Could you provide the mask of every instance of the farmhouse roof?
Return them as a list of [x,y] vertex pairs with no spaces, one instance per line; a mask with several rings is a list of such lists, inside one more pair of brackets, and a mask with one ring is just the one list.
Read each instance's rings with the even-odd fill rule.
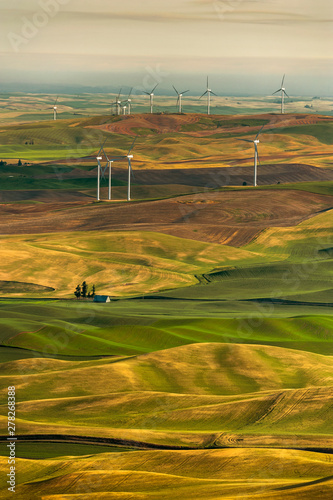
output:
[[94,299],[94,303],[95,302],[103,303],[110,302],[110,297],[106,295],[95,295]]

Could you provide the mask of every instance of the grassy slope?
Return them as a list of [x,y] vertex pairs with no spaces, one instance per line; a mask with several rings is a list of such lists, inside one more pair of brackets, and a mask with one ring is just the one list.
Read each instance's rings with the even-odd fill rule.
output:
[[[333,376],[332,361],[330,357],[275,347],[205,343],[179,347],[128,359],[114,361],[104,360],[79,363],[41,359],[13,362],[3,365],[6,374],[0,378],[3,394],[10,383],[15,385],[19,397],[17,408],[19,417],[17,423],[21,433],[64,434],[110,437],[145,440],[145,430],[147,442],[158,442],[166,444],[186,443],[186,433],[193,433],[188,442],[201,447],[206,441],[205,433],[235,432],[239,434],[275,436],[281,443],[281,436],[299,432],[300,420],[303,438],[320,446],[321,435],[327,436],[325,445],[329,446],[331,429],[327,422],[332,422],[330,399]],[[29,393],[22,391],[29,382]]]
[[2,237],[1,257],[6,263],[0,276],[0,280],[30,282],[55,288],[57,296],[71,297],[78,282],[85,279],[96,285],[99,293],[103,292],[113,295],[128,295],[132,293],[148,292],[178,286],[184,286],[198,282],[193,275],[206,272],[218,265],[243,265],[247,262],[258,262],[263,259],[259,255],[231,247],[192,241],[157,233],[143,232],[104,232],[89,233],[85,232],[74,233]]
[[[57,296],[71,297],[78,281],[88,280],[96,285],[99,292],[118,296],[160,291],[162,287],[166,289],[198,283],[194,276],[205,273],[211,282],[209,286],[196,286],[164,293],[163,297],[173,297],[181,299],[224,299],[233,300],[270,297],[297,297],[306,301],[308,294],[319,294],[319,301],[331,301],[331,279],[332,259],[330,254],[325,254],[321,251],[332,247],[332,211],[328,211],[300,224],[296,227],[270,228],[265,230],[250,244],[239,249],[228,246],[188,240],[158,233],[121,231],[113,232],[106,231],[93,233],[84,232],[38,235],[7,236],[2,238],[1,256],[6,263],[0,276],[0,280],[29,283],[55,288]],[[221,272],[210,273],[213,268],[220,268]],[[53,295],[49,292],[45,292],[49,296]],[[39,264],[32,265],[33,261]]]
[[[216,450],[214,451],[148,451],[143,454],[137,452],[108,454],[97,456],[83,457],[79,460],[68,457],[56,460],[35,461],[19,460],[18,465],[21,472],[20,482],[27,483],[18,488],[17,495],[28,500],[43,498],[49,500],[83,498],[90,500],[101,499],[121,500],[125,499],[152,500],[159,500],[172,497],[176,500],[205,498],[209,500],[226,498],[231,500],[240,496],[251,499],[260,497],[266,500],[281,498],[281,493],[285,499],[307,499],[318,497],[328,500],[333,481],[323,483],[316,487],[307,483],[332,475],[332,465],[325,460],[325,455],[308,452],[277,450]],[[1,468],[6,471],[6,463],[1,463]],[[278,490],[286,486],[286,490]]]

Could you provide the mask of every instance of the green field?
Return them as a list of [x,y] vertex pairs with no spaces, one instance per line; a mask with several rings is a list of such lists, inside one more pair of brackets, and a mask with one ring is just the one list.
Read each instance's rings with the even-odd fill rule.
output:
[[261,344],[294,348],[306,351],[333,354],[331,343],[332,317],[330,308],[314,303],[310,306],[301,303],[292,305],[256,302],[227,302],[226,304],[202,299],[189,304],[182,300],[139,300],[123,300],[102,306],[97,304],[68,302],[0,301],[2,330],[1,341],[3,346],[20,348],[30,351],[43,352],[47,355],[63,356],[112,356],[135,355],[204,341],[225,343],[232,342]]

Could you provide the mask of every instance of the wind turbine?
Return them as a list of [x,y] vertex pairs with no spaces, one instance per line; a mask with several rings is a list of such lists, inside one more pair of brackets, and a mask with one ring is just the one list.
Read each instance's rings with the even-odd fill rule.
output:
[[[127,200],[130,201],[131,199],[131,176],[135,176],[133,174],[131,160],[132,162],[133,156],[131,153],[135,144],[137,137],[135,138],[127,154],[127,155],[113,157],[110,159],[105,152],[104,147],[105,141],[101,147],[97,156],[98,167],[97,188],[97,201],[100,201],[100,182],[101,174],[104,179],[104,174],[109,166],[109,200],[111,200],[111,173],[112,163],[117,160],[127,159],[128,163],[128,183]],[[104,169],[103,168],[101,162],[103,158],[101,155],[102,151],[107,161],[107,163]]]
[[279,89],[275,92],[272,94],[274,95],[280,92],[281,92],[281,114],[284,114],[284,100],[285,96],[289,97],[289,96],[286,92],[286,90],[284,86],[284,82],[285,78],[286,75],[284,75],[282,80],[281,87],[280,89]]
[[180,93],[179,93],[175,87],[174,85],[173,87],[178,97],[177,100],[177,104],[179,107],[179,113],[182,113],[182,95],[186,93],[190,91],[188,90],[184,91]]
[[145,90],[144,93],[148,95],[149,97],[150,95],[150,113],[153,114],[153,106],[154,96],[154,92],[158,85],[157,83],[154,88],[153,88],[151,92],[147,92]]
[[54,116],[54,120],[58,119],[57,118],[57,106],[56,106],[58,99],[59,96],[58,95],[55,101],[53,106]]
[[128,96],[127,100],[123,101],[122,100],[122,105],[123,103],[127,104],[128,114],[129,116],[131,113],[131,101],[132,103],[131,97],[133,88],[132,87]]
[[121,95],[122,88],[121,88],[115,102],[114,101],[111,105],[111,113],[112,111],[112,107],[115,106],[116,106],[116,113],[119,117],[120,114],[121,106],[120,94]]
[[[98,165],[97,186],[97,201],[100,201],[100,183],[101,175],[103,179],[105,179],[105,175],[107,168],[109,168],[108,183],[108,200],[111,200],[111,184],[112,164],[114,160],[110,160],[107,155],[104,149],[104,147],[106,140],[105,140],[102,146],[102,143],[101,146],[96,159],[97,159]],[[103,158],[101,155],[102,151],[107,161],[105,168],[102,167],[101,162]]]
[[136,136],[127,154],[128,166],[128,188],[127,201],[130,201],[131,199],[131,175],[133,175],[133,173],[131,161],[133,159],[133,155],[130,154],[134,146],[137,139],[137,137]]
[[238,140],[247,142],[255,144],[254,145],[254,150],[255,148],[254,157],[254,187],[258,186],[257,185],[257,171],[258,161],[260,165],[258,150],[258,145],[260,142],[258,138],[263,129],[265,125],[263,125],[255,137],[255,139],[254,140],[246,139],[238,139]]
[[200,97],[200,99],[206,95],[207,93],[207,114],[210,115],[211,97],[211,95],[217,96],[216,95],[209,87],[209,79],[207,75],[207,89],[204,94]]

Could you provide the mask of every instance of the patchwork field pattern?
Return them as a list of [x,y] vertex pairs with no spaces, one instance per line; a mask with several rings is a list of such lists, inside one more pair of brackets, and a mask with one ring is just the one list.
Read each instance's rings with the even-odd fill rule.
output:
[[[333,418],[332,213],[333,209],[332,116],[298,113],[280,116],[263,109],[268,103],[257,104],[264,114],[224,116],[220,115],[139,114],[128,117],[92,116],[89,98],[83,113],[56,121],[33,121],[33,112],[43,116],[42,104],[32,96],[23,115],[7,108],[6,123],[0,132],[0,158],[8,162],[0,167],[1,260],[0,279],[0,368],[1,420],[6,430],[7,386],[16,386],[17,498],[32,500],[120,500],[205,499],[294,500],[331,499],[333,491]],[[113,202],[95,202],[96,167],[94,158],[104,138],[108,154],[125,154],[136,134],[132,203],[125,202],[127,185],[126,164],[115,164],[113,171]],[[265,124],[260,144],[259,188],[252,188],[253,152],[239,138],[250,138]],[[112,299],[107,305],[73,297],[74,288],[84,280]],[[1,498],[8,498],[6,478],[9,463],[5,429],[0,436]],[[59,117],[84,104],[73,98],[59,105]],[[106,181],[102,182],[102,198],[106,196]],[[104,100],[100,97],[95,102],[102,108]]]

